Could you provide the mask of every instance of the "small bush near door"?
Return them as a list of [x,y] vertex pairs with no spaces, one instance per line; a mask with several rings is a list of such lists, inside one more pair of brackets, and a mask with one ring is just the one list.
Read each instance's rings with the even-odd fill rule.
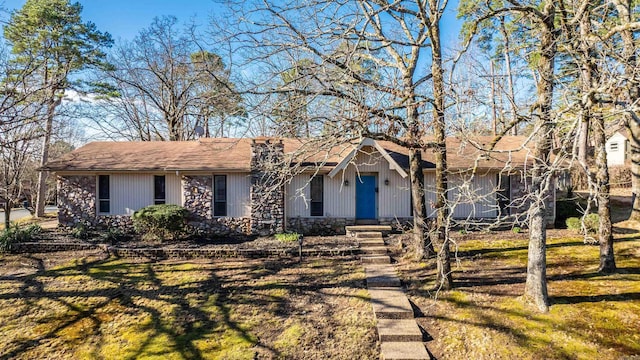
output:
[[174,238],[178,238],[182,233],[184,229],[185,221],[187,214],[187,210],[180,206],[176,205],[163,204],[161,205],[150,205],[135,212],[132,217],[133,225],[136,232],[142,235],[143,239],[151,240],[155,239],[159,240],[163,240],[169,237]]
[[[586,230],[589,234],[593,234],[597,233],[599,226],[599,218],[598,214],[593,213],[587,215],[584,219],[584,225]],[[576,217],[566,218],[566,225],[568,229],[582,231],[582,218]]]

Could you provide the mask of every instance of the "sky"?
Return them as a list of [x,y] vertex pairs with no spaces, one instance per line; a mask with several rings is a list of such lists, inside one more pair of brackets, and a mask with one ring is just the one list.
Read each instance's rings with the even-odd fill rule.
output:
[[[177,17],[180,22],[195,20],[196,24],[203,25],[207,24],[211,15],[220,5],[211,0],[190,0],[186,1],[174,0],[80,0],[79,2],[83,7],[82,17],[84,21],[90,21],[96,24],[98,30],[110,33],[114,39],[130,40],[142,29],[148,26],[152,21],[154,17],[165,15],[172,15]],[[5,21],[8,17],[6,10],[22,8],[26,0],[0,0],[1,7],[5,10],[2,17]]]
[[[221,5],[212,0],[82,0],[78,0],[83,7],[82,17],[86,21],[90,21],[96,24],[98,30],[110,33],[114,39],[131,40],[142,29],[148,26],[152,21],[154,17],[166,15],[173,15],[181,22],[186,22],[194,20],[197,25],[206,26],[213,14],[220,11]],[[455,14],[458,1],[450,1],[441,25],[444,43],[454,41],[457,37],[460,27],[460,22],[456,20]],[[8,17],[7,10],[22,8],[26,0],[0,0],[0,7],[4,10],[1,17],[5,22]]]

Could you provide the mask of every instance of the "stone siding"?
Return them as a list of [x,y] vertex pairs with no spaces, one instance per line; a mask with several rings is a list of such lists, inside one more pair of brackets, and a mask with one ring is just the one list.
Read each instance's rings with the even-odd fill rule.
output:
[[250,219],[242,217],[238,218],[228,217],[214,217],[212,208],[213,194],[213,176],[208,175],[202,176],[182,176],[182,183],[184,198],[184,206],[189,212],[188,226],[200,233],[204,235],[217,236],[230,236],[251,235],[250,223]]
[[[287,231],[296,232],[305,235],[345,235],[345,226],[351,226],[356,225],[356,218],[338,218],[316,217],[292,217],[287,219]],[[380,218],[377,222],[381,225],[390,225],[394,231],[404,231],[412,228],[412,218]]]
[[313,217],[294,217],[287,219],[287,231],[296,232],[305,235],[345,235],[345,226],[355,225],[355,218],[335,218]]
[[121,230],[129,233],[133,233],[133,222],[131,216],[127,215],[98,215],[95,220],[93,224],[96,228],[117,228]]
[[58,205],[58,218],[60,226],[73,227],[80,223],[90,226],[94,226],[96,222],[96,176],[90,175],[75,175],[71,176],[57,176]]
[[213,198],[213,176],[209,175],[204,176],[182,176],[182,184],[184,199],[184,208],[188,210],[190,214],[189,224],[197,227],[197,223],[207,223],[213,216],[212,204]]
[[269,139],[261,143],[254,140],[251,147],[251,188],[250,192],[251,214],[251,233],[257,235],[263,236],[283,232],[285,219],[284,216],[284,183],[281,170],[284,165],[284,146],[281,141],[277,143],[271,143]]

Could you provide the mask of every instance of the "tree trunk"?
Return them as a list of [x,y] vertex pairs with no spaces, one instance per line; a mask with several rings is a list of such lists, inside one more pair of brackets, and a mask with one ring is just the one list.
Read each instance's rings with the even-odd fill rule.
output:
[[588,143],[590,116],[583,113],[582,119],[581,119],[578,137],[578,160],[580,164],[584,167],[586,166],[588,172],[587,154],[588,148]]
[[[640,95],[635,73],[637,64],[635,41],[633,32],[629,29],[625,29],[620,32],[623,42],[623,54],[622,54],[624,70],[626,81],[627,108],[625,114],[626,124],[630,134],[631,160],[632,184],[633,201],[631,214],[629,220],[633,220],[640,221],[640,120],[632,107],[638,102]],[[631,12],[631,0],[614,0],[620,23],[620,25],[627,26],[632,23]]]
[[524,295],[525,302],[534,304],[542,312],[547,312],[549,304],[546,277],[546,209],[545,202],[550,195],[550,180],[552,173],[548,168],[550,161],[551,139],[553,130],[551,109],[552,111],[554,63],[556,50],[555,22],[555,8],[553,0],[547,0],[544,4],[544,10],[545,17],[540,25],[541,37],[540,50],[540,58],[538,67],[539,75],[537,86],[538,91],[537,102],[532,108],[532,118],[535,119],[536,128],[534,160],[531,183],[532,199],[529,212],[529,226],[530,234],[528,252],[527,274]]
[[[608,273],[615,272],[616,268],[614,254],[610,202],[610,192],[609,175],[607,162],[605,124],[603,117],[593,110],[598,100],[592,95],[584,98],[585,94],[591,94],[593,89],[597,88],[599,82],[597,68],[595,62],[597,56],[592,42],[591,17],[591,6],[580,19],[580,30],[581,76],[583,97],[586,102],[582,104],[583,116],[580,135],[580,159],[591,179],[595,178],[596,188],[596,197],[599,217],[598,238],[600,249],[600,261],[599,272]],[[587,156],[586,151],[589,124],[591,124],[594,138],[596,174],[592,174],[586,161]]]
[[5,230],[9,229],[10,225],[11,204],[11,200],[10,202],[7,198],[3,207],[4,211],[4,222],[5,226],[4,228]]
[[436,234],[440,247],[437,258],[437,270],[436,287],[440,289],[449,289],[453,287],[450,259],[450,244],[448,224],[447,190],[448,186],[447,179],[447,168],[445,124],[445,110],[444,73],[442,65],[442,54],[440,37],[438,0],[429,0],[430,19],[434,19],[429,28],[432,51],[432,61],[431,70],[433,85],[433,126],[435,141],[435,161],[436,169],[435,178],[437,215],[436,220]]
[[410,167],[411,192],[412,196],[413,216],[413,249],[414,257],[418,260],[435,254],[434,247],[430,237],[426,236],[429,232],[427,219],[427,215],[424,192],[424,176],[422,166],[421,148],[411,148],[409,153]]
[[633,220],[640,221],[640,123],[638,123],[639,119],[635,116],[627,116],[627,125],[630,135],[629,143],[631,152],[630,156],[631,160],[632,186],[633,201],[632,205],[632,209],[629,220]]
[[[45,130],[42,146],[42,150],[40,162],[41,167],[47,163],[49,159],[49,151],[52,133],[53,131],[53,124],[56,108],[60,103],[60,99],[56,99],[56,92],[53,91],[47,107]],[[48,172],[44,171],[40,171],[38,174],[37,185],[37,197],[35,209],[35,217],[43,217],[45,212],[47,189],[47,184]]]
[[610,204],[610,190],[609,177],[606,152],[606,140],[604,128],[604,119],[598,116],[594,129],[594,133],[597,153],[596,160],[597,167],[596,180],[598,188],[597,196],[599,221],[598,237],[600,250],[600,265],[598,271],[604,273],[613,273],[616,269],[614,254]]

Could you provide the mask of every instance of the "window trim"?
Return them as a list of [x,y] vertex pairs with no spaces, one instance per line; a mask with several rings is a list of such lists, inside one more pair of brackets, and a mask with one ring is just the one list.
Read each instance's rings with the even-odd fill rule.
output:
[[[324,217],[324,178],[322,174],[318,174],[311,177],[309,182],[310,212],[310,216],[315,217]],[[317,185],[321,186],[319,190],[321,195],[319,196],[321,197],[319,201],[313,198],[314,186],[319,186]],[[319,207],[314,207],[314,203],[315,205],[319,204]]]
[[[96,181],[97,214],[101,215],[107,215],[111,213],[111,208],[110,204],[111,200],[111,194],[110,187],[111,183],[110,179],[110,175],[102,174],[104,175],[98,175]],[[101,185],[101,179],[106,179],[106,197],[101,196],[104,195],[102,190],[105,189]],[[103,211],[102,204],[106,204],[108,211]]]
[[[157,205],[166,204],[166,176],[164,175],[154,175],[153,180],[154,193],[153,197],[153,201],[154,205]],[[162,179],[162,188],[161,190],[163,197],[158,197],[158,182],[157,182],[161,177]]]
[[[212,213],[214,217],[228,217],[228,186],[227,175],[222,174],[218,174],[213,176],[212,183],[212,188],[213,192],[212,197],[212,207],[213,205]],[[224,201],[217,201],[217,185],[216,178],[220,178],[224,179]],[[217,212],[218,208],[217,204],[224,204],[224,210],[222,213],[218,211]]]

